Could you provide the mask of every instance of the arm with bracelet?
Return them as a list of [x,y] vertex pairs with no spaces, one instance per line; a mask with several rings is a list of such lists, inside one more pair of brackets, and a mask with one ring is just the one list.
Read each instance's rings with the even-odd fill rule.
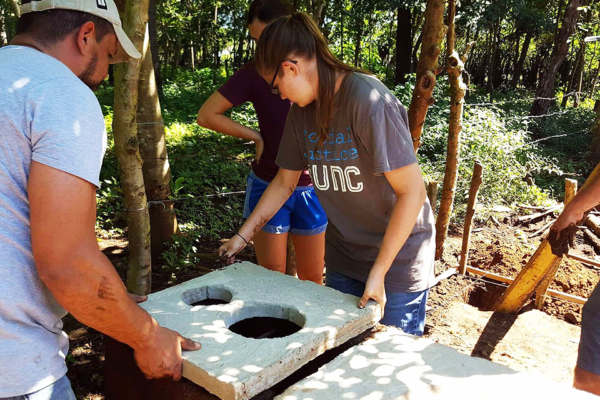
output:
[[236,256],[260,230],[285,203],[296,188],[298,180],[302,171],[291,170],[280,168],[275,178],[269,185],[253,212],[235,236],[232,237],[229,241],[219,248],[219,255],[222,260],[226,260],[226,264],[232,264]]

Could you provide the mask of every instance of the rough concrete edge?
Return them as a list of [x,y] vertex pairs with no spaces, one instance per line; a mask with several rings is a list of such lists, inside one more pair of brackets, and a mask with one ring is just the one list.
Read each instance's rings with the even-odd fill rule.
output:
[[183,376],[191,381],[195,384],[203,388],[209,392],[224,400],[236,400],[236,395],[235,390],[232,384],[221,381],[218,378],[211,375],[205,370],[200,368],[186,360],[183,360]]
[[[379,304],[374,304],[369,307],[373,312],[364,314],[361,318],[349,321],[338,330],[334,338],[327,338],[328,333],[323,331],[323,335],[316,336],[313,341],[304,344],[300,351],[294,352],[283,358],[278,362],[262,370],[252,378],[245,382],[234,382],[235,392],[241,395],[235,400],[248,400],[273,386],[283,380],[296,371],[328,350],[339,346],[375,326],[381,318],[381,308]],[[266,385],[259,390],[247,388],[257,381],[267,382]],[[282,368],[286,369],[283,374],[276,371]],[[316,343],[323,343],[317,346]],[[339,332],[345,330],[347,332]]]

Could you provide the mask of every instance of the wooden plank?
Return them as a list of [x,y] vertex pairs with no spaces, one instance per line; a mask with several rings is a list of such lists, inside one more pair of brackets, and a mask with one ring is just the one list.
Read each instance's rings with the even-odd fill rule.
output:
[[459,267],[459,271],[461,274],[465,274],[470,244],[471,234],[471,228],[472,222],[475,212],[475,206],[477,202],[477,197],[479,188],[482,183],[483,166],[479,161],[475,161],[469,196],[468,205],[465,219],[461,254]]
[[558,206],[554,206],[547,210],[543,212],[519,217],[518,220],[520,222],[530,222],[534,220],[545,216],[549,214],[553,213],[558,210],[563,206],[559,205],[556,205]]
[[584,257],[571,254],[566,254],[567,257],[580,262],[585,263],[597,269],[600,269],[600,262],[595,261]]
[[[542,310],[543,306],[544,306],[546,293],[555,277],[557,272],[561,265],[562,257],[553,264],[549,271],[543,279],[540,285],[536,291],[536,296],[535,305],[537,309]],[[565,209],[568,204],[576,195],[578,183],[576,180],[570,179],[565,179],[565,192],[564,203]]]
[[[543,279],[560,257],[552,253],[551,246],[546,238],[539,247],[532,257],[513,282],[507,289],[494,308],[497,311],[505,313],[517,313],[538,287]],[[600,164],[599,163],[581,188],[582,190],[600,175]]]
[[456,268],[450,268],[442,273],[436,277],[432,286],[436,286],[439,282],[445,279],[447,279],[458,272]]
[[[514,280],[508,277],[493,273],[483,270],[471,267],[467,267],[467,272],[469,272],[487,279],[510,284],[514,282]],[[583,305],[587,302],[587,299],[551,289],[550,288],[547,292],[548,295],[564,300]]]

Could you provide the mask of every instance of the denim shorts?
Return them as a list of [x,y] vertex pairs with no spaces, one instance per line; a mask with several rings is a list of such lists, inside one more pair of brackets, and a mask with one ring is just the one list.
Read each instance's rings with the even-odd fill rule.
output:
[[[289,232],[293,234],[309,236],[319,234],[326,231],[327,225],[327,217],[312,186],[299,186],[281,208],[267,223],[262,229],[263,232],[274,234],[281,234]],[[255,208],[270,182],[258,178],[252,171],[248,179],[243,216],[246,220]]]
[[[387,301],[384,312],[384,317],[380,322],[385,325],[390,325],[395,326],[401,329],[406,333],[421,337],[424,333],[426,312],[426,306],[429,289],[419,292],[396,292],[386,291]],[[328,269],[326,272],[326,285],[341,292],[354,295],[361,298],[364,293],[365,287],[365,283],[337,272]]]
[[583,307],[582,311],[581,334],[578,353],[577,366],[584,370],[600,376],[600,284],[598,284]]
[[65,375],[54,383],[38,391],[29,394],[6,398],[0,398],[0,400],[77,400],[72,390],[69,379]]

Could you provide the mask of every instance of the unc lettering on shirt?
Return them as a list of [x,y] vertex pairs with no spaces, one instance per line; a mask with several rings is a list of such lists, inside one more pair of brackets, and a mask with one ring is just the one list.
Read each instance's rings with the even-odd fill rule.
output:
[[[363,182],[358,182],[357,176],[361,175],[360,170],[355,166],[350,166],[343,168],[339,166],[331,165],[322,165],[322,179],[318,174],[319,166],[313,165],[308,168],[314,185],[318,190],[325,191],[329,190],[331,186],[334,192],[346,192],[348,191],[353,193],[362,192],[364,187]],[[351,174],[355,177],[356,182],[353,184]]]

